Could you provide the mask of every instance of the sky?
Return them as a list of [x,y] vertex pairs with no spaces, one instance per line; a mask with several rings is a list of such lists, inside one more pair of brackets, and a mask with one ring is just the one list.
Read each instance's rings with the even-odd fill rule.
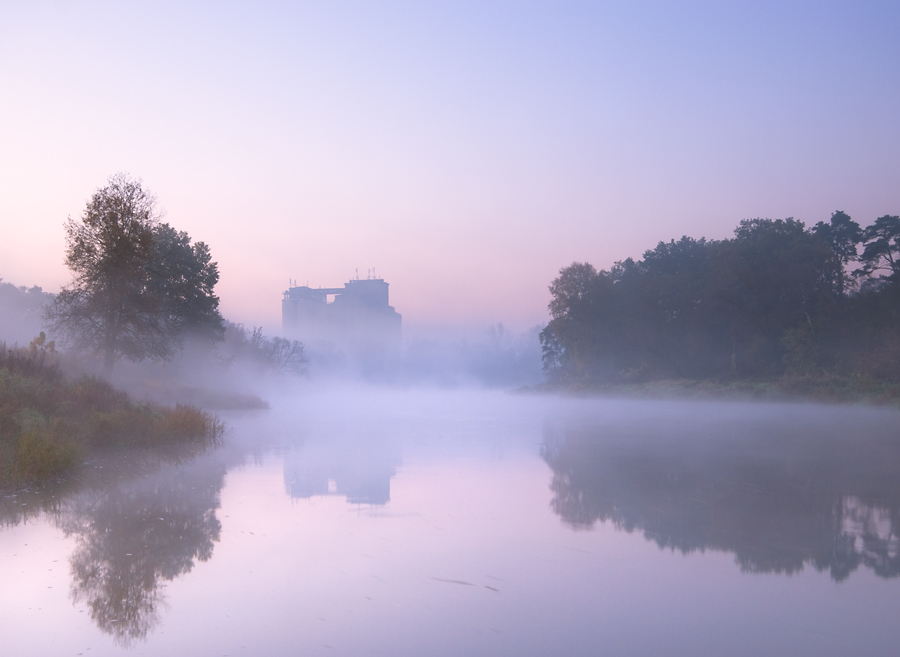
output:
[[498,322],[517,330],[547,322],[548,286],[562,266],[585,260],[602,269],[681,235],[725,239],[743,218],[795,218],[811,225],[842,209],[864,226],[883,214],[900,214],[900,2],[463,2],[77,2],[0,2],[0,278],[55,292],[71,278],[64,265],[64,220],[80,217],[91,194],[116,172],[129,172],[155,194],[169,224],[208,244],[222,274],[217,290],[226,319],[279,331],[281,294],[291,281],[332,288],[373,269],[390,284],[391,302],[403,316],[406,335],[484,327]]

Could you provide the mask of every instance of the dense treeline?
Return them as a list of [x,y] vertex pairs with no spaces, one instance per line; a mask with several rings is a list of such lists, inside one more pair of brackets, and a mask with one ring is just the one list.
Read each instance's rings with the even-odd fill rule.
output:
[[835,212],[829,222],[820,222],[808,230],[801,221],[760,219],[742,220],[732,238],[719,241],[682,237],[679,241],[661,242],[637,261],[630,258],[599,272],[589,263],[575,263],[562,269],[551,285],[550,322],[541,334],[545,370],[551,378],[565,383],[630,382],[672,378],[697,379],[770,379],[786,376],[853,376],[889,381],[900,379],[900,216],[882,216],[864,230],[844,212]]

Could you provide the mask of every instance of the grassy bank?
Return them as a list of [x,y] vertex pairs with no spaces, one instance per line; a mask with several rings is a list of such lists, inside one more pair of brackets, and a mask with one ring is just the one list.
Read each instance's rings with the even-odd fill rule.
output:
[[569,383],[549,382],[521,389],[521,393],[541,393],[657,399],[789,401],[795,402],[848,403],[900,406],[900,384],[857,377],[820,376],[816,377],[787,377],[771,380],[739,380],[725,381],[680,379],[630,383]]
[[122,447],[146,447],[187,443],[214,444],[220,440],[224,427],[215,417],[192,406],[178,405],[173,408],[136,403],[101,379],[89,377],[73,380],[65,378],[57,367],[55,353],[44,349],[10,349],[0,343],[0,487],[11,487],[44,482],[64,476],[73,469],[92,451]]

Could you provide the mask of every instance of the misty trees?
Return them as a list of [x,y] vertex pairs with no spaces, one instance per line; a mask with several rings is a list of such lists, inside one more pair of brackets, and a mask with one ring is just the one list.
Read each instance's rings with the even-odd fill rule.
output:
[[87,205],[80,221],[68,220],[65,225],[67,246],[65,262],[74,275],[73,282],[62,290],[48,309],[46,317],[51,328],[75,347],[101,354],[107,373],[121,357],[133,360],[168,358],[179,345],[183,335],[193,330],[212,339],[220,337],[224,329],[213,289],[218,279],[217,264],[211,261],[208,248],[202,241],[192,245],[187,234],[160,223],[154,198],[140,183],[124,174],[116,174],[110,178],[106,186],[96,191]]
[[809,230],[800,221],[756,219],[742,221],[731,239],[712,241],[688,239],[660,243],[637,261],[630,259],[615,263],[608,271],[598,271],[588,263],[572,263],[551,285],[550,322],[540,335],[547,375],[569,381],[631,381],[652,378],[766,378],[785,374],[841,373],[900,379],[900,217],[884,216],[863,231],[845,212],[835,212],[829,223],[821,222]]
[[278,375],[291,375],[298,376],[306,374],[309,363],[303,344],[296,340],[278,337],[267,338],[260,326],[248,331],[243,325],[226,322],[221,355],[229,362],[239,362],[244,366],[249,366],[258,371]]
[[[553,281],[550,288],[553,298],[549,306],[553,322],[540,334],[545,364],[548,368],[561,371],[583,372],[586,368],[599,366],[600,351],[614,329],[614,315],[607,310],[612,309],[611,299],[612,283],[607,272],[597,272],[593,266],[587,263],[574,263],[561,271],[559,278]],[[562,349],[564,343],[568,348]]]
[[0,278],[0,341],[11,343],[27,344],[29,340],[39,333],[43,326],[42,315],[44,306],[51,302],[54,295],[43,291],[40,287],[36,286],[29,288],[22,286],[17,286],[7,282]]
[[714,241],[684,239],[659,244],[639,261],[629,259],[615,264],[609,271],[595,272],[592,266],[577,262],[563,270],[551,286],[551,321],[542,336],[547,355],[552,347],[556,361],[548,363],[548,369],[562,370],[567,377],[597,379],[631,379],[652,376],[701,377],[728,374],[760,374],[779,366],[787,348],[782,342],[788,328],[799,331],[795,341],[805,339],[829,309],[840,262],[827,244],[794,220],[751,220],[741,222],[732,240]]

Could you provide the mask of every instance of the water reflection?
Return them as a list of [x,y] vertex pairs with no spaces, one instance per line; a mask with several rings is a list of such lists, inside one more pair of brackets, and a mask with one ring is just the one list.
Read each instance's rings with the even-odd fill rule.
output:
[[[40,522],[60,528],[73,540],[51,549],[69,560],[71,598],[84,613],[75,612],[57,586],[46,544],[27,549],[30,566],[20,581],[31,587],[44,571],[35,606],[51,601],[66,608],[75,634],[86,614],[121,646],[135,645],[149,653],[172,654],[171,646],[194,639],[225,653],[238,635],[258,638],[263,654],[283,654],[303,636],[309,649],[350,636],[348,654],[374,653],[401,637],[444,647],[447,654],[475,654],[462,627],[495,617],[510,650],[483,649],[484,654],[552,653],[592,654],[604,634],[645,635],[646,618],[665,613],[665,624],[699,636],[727,596],[756,623],[756,597],[779,591],[781,610],[801,609],[821,591],[822,577],[767,580],[774,588],[755,586],[760,579],[700,577],[682,561],[635,549],[633,561],[599,558],[642,540],[610,541],[605,533],[573,535],[553,514],[580,531],[604,521],[675,551],[729,551],[746,572],[789,573],[813,567],[840,581],[863,569],[888,578],[900,574],[900,444],[897,412],[827,408],[479,397],[469,401],[449,398],[413,412],[313,413],[309,407],[229,419],[238,429],[224,447],[193,460],[193,454],[137,461],[137,465],[97,463],[84,481],[42,494],[26,492],[0,498],[0,523]],[[883,594],[897,597],[897,587],[828,587],[842,604],[855,605]],[[349,514],[344,504],[291,504],[282,491],[292,498],[341,495],[350,503],[392,506]],[[23,544],[58,535],[22,530],[18,542],[10,541],[8,577],[17,577]],[[188,620],[165,628],[167,585],[219,552],[215,560],[171,590],[172,612]],[[232,580],[239,595],[221,602],[208,582]],[[547,471],[535,452],[537,443],[552,471],[552,511],[546,507]],[[230,492],[222,494],[228,470],[251,459],[265,466],[232,473]],[[673,580],[635,587],[650,573],[674,572]],[[232,619],[223,631],[218,602],[228,603]],[[745,622],[724,612],[718,619],[732,629]],[[234,513],[221,528],[220,496]],[[203,609],[182,607],[184,600],[204,600]],[[877,617],[869,627],[853,622],[860,635],[881,623]],[[24,612],[7,624],[32,622]],[[218,546],[220,538],[235,541],[228,551]],[[673,621],[670,605],[688,614]],[[402,412],[417,399],[401,398]],[[825,614],[822,628],[837,617]],[[806,605],[811,619],[819,608]]]
[[285,454],[284,467],[285,489],[289,496],[296,499],[307,499],[315,496],[334,495],[346,497],[347,502],[353,504],[386,505],[390,500],[390,481],[401,461],[399,448],[395,442],[389,439],[369,437],[354,438],[353,434],[330,436],[329,440],[309,441]]
[[733,552],[743,572],[795,573],[808,564],[841,582],[862,565],[884,578],[900,576],[900,444],[895,413],[887,413],[861,424],[830,410],[767,409],[780,415],[776,421],[756,407],[748,406],[704,425],[689,417],[653,417],[623,425],[597,419],[558,423],[547,429],[541,454],[552,469],[552,509],[576,529],[608,521],[625,532],[639,531],[660,546],[687,553],[711,549]]
[[0,526],[11,527],[37,519],[44,515],[52,517],[58,517],[61,507],[61,501],[79,488],[72,481],[50,485],[38,490],[8,490],[0,492]]
[[21,490],[0,495],[0,523],[10,526],[45,518],[76,541],[70,560],[72,602],[85,604],[95,624],[124,647],[143,637],[159,623],[159,612],[164,603],[164,584],[191,570],[196,562],[210,559],[221,529],[216,513],[227,467],[243,459],[239,451],[185,447],[162,450],[117,452],[97,459],[68,481],[36,490]]
[[279,432],[266,425],[239,438],[232,436],[227,447],[211,450],[181,449],[118,453],[97,460],[67,482],[37,490],[25,490],[0,494],[0,525],[14,526],[26,522],[44,521],[53,524],[76,541],[69,560],[71,579],[70,598],[75,605],[84,605],[95,625],[125,648],[145,639],[162,621],[166,584],[191,571],[197,563],[211,559],[222,529],[218,516],[220,496],[228,469],[251,458],[262,463],[262,455],[279,442],[285,458],[285,484],[289,495],[297,499],[321,495],[341,495],[351,504],[384,505],[390,501],[390,481],[401,461],[399,443],[373,427],[368,431],[326,432],[319,438],[305,436],[296,426]]
[[196,561],[207,561],[212,555],[214,542],[218,542],[221,526],[216,514],[225,473],[224,465],[210,468],[208,463],[167,468],[129,484],[88,491],[71,498],[59,518],[59,525],[67,534],[76,536],[76,547],[70,559],[73,601],[85,603],[93,620],[101,630],[113,636],[119,644],[126,646],[143,637],[158,623],[163,584],[191,570]]

